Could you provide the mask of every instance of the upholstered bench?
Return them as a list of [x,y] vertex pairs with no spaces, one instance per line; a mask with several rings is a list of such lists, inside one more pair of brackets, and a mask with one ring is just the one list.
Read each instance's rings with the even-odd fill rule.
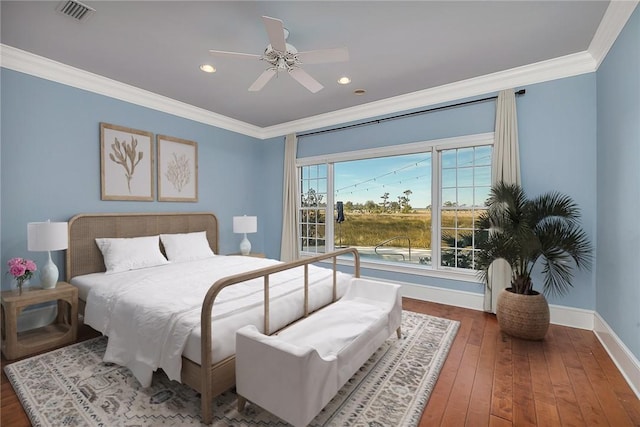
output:
[[395,330],[400,339],[401,307],[400,286],[364,279],[354,278],[345,295],[338,301],[310,315],[275,335],[267,336],[259,332],[255,326],[246,326],[236,332],[236,389],[238,396],[238,409],[242,411],[247,400],[256,404],[295,426],[306,426],[334,396],[339,390]]

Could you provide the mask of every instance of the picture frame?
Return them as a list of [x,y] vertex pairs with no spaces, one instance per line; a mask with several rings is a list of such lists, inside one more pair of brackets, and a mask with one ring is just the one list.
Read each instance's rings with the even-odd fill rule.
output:
[[157,177],[158,187],[158,201],[181,202],[198,202],[198,161],[197,144],[196,142],[164,135],[157,135],[156,138],[158,165]]
[[101,200],[153,201],[155,197],[154,190],[154,164],[153,133],[102,122],[100,122],[101,172]]

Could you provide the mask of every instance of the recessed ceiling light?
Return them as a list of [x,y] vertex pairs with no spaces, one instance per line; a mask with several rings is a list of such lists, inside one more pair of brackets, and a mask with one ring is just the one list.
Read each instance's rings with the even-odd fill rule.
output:
[[343,85],[349,84],[351,81],[352,80],[348,77],[344,76],[340,78],[336,81],[340,84]]
[[208,73],[212,73],[216,72],[216,68],[211,65],[207,64],[204,64],[200,66],[200,68],[201,70]]
[[352,92],[356,95],[364,95],[366,92],[366,90],[362,89],[357,89]]

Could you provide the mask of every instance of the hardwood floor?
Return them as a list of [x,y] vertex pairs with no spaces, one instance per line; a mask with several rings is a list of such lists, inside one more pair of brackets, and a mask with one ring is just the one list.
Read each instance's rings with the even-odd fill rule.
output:
[[[613,363],[593,332],[552,325],[544,341],[532,342],[515,339],[500,333],[495,316],[481,312],[405,298],[403,305],[405,309],[460,321],[460,328],[422,417],[419,426],[581,426],[640,426],[640,402]],[[29,422],[3,370],[0,393],[0,425],[7,427],[30,426]],[[79,341],[96,336],[96,332],[85,326],[79,333]],[[3,369],[7,362],[3,356],[1,364]]]

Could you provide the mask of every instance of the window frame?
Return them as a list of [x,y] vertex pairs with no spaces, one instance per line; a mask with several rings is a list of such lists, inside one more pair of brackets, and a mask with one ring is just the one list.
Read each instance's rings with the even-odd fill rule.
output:
[[[386,261],[361,261],[361,267],[370,269],[424,276],[444,278],[477,283],[477,270],[442,266],[440,257],[442,229],[440,208],[442,175],[441,160],[441,154],[443,150],[494,145],[494,132],[467,135],[382,147],[305,157],[295,159],[299,177],[302,167],[323,164],[327,165],[327,199],[325,219],[334,218],[334,163],[348,161],[360,160],[408,154],[431,153],[432,167],[431,194],[432,198],[431,205],[432,239],[431,243],[432,261],[430,266],[416,265],[410,265]],[[326,251],[334,250],[335,221],[325,222]],[[297,199],[299,212],[301,196],[300,179],[298,179]],[[316,254],[311,252],[305,252],[300,248],[299,257],[308,257]],[[352,265],[353,261],[346,259],[339,259],[337,263],[345,265]]]
[[[299,251],[300,255],[304,254],[307,256],[318,254],[320,252],[303,251],[302,240],[310,237],[301,235],[301,231],[305,226],[309,227],[310,222],[304,222],[303,210],[310,211],[319,211],[323,210],[320,205],[313,208],[307,207],[303,207],[301,201],[303,193],[302,185],[304,181],[322,180],[323,178],[326,182],[326,193],[319,191],[321,189],[316,189],[316,193],[326,196],[324,212],[325,216],[324,231],[324,238],[325,242],[329,240],[328,229],[326,219],[329,212],[329,206],[333,205],[333,197],[329,190],[333,188],[333,164],[317,163],[309,166],[324,166],[327,172],[326,177],[320,177],[317,173],[314,178],[308,178],[301,174],[301,169],[297,166],[297,222],[297,237],[300,243],[300,247]],[[318,246],[317,241],[319,237],[315,236],[314,239],[316,249]],[[316,221],[314,224],[318,224]]]

